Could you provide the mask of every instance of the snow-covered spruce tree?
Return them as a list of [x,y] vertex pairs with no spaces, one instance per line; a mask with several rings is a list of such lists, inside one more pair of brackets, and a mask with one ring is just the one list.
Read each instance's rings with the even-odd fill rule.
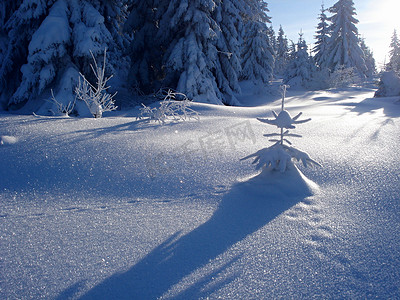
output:
[[215,63],[216,66],[215,75],[218,87],[223,94],[223,103],[230,105],[237,105],[239,103],[235,96],[241,92],[238,79],[241,72],[240,53],[241,37],[241,33],[243,29],[243,20],[240,13],[244,10],[245,2],[241,0],[237,1],[225,0],[216,0],[216,9],[214,10],[213,17],[221,29],[217,31],[217,43],[218,59]]
[[20,84],[22,79],[22,75],[20,71],[21,67],[27,62],[28,46],[33,34],[40,24],[44,17],[47,13],[49,4],[54,1],[36,0],[17,0],[15,1],[1,1],[0,7],[1,9],[1,40],[2,48],[0,56],[1,60],[0,69],[0,100],[3,99],[4,105],[8,108],[10,99]]
[[173,0],[169,2],[169,6],[160,23],[160,28],[170,31],[164,35],[170,37],[168,41],[169,46],[166,50],[164,57],[165,61],[165,77],[163,82],[164,86],[170,87],[175,90],[186,95],[190,99],[197,101],[206,102],[217,104],[222,104],[223,94],[219,89],[216,77],[218,55],[217,42],[220,28],[213,18],[213,13],[216,8],[215,2],[211,0]]
[[132,40],[131,35],[124,32],[123,28],[128,16],[128,4],[132,1],[128,0],[99,0],[93,1],[93,5],[104,18],[104,25],[110,33],[112,37],[112,42],[108,43],[107,54],[109,63],[108,66],[113,72],[115,76],[112,80],[116,83],[119,81],[125,81],[128,76],[129,62],[127,51]]
[[369,78],[376,74],[376,67],[375,60],[373,56],[373,54],[370,48],[366,45],[365,40],[364,38],[360,38],[360,46],[364,54],[364,58],[366,65],[367,68],[366,75]]
[[[10,104],[24,103],[29,100],[41,97],[48,98],[50,89],[54,90],[56,100],[65,105],[74,100],[74,89],[78,82],[79,71],[91,78],[92,71],[90,66],[92,58],[91,51],[96,58],[103,57],[104,49],[108,48],[115,49],[114,42],[110,33],[105,26],[103,17],[90,1],[66,0],[58,0],[53,3],[48,1],[48,11],[31,37],[28,48],[27,63],[22,66],[22,79],[21,83],[11,99]],[[78,113],[86,106],[77,100],[77,107]]]
[[271,46],[274,51],[275,54],[277,50],[277,38],[275,34],[275,31],[272,25],[268,26],[268,35]]
[[297,48],[294,56],[289,63],[284,76],[284,82],[291,86],[295,88],[306,88],[310,87],[311,82],[314,69],[315,69],[312,58],[308,55],[307,45],[303,37],[303,33],[299,33],[299,40],[297,44]]
[[[132,1],[128,0],[98,0],[92,4],[99,12],[104,18],[104,23],[106,27],[111,34],[116,45],[120,48],[128,48],[130,40],[129,36],[123,33],[123,26],[127,20],[128,14],[128,4]],[[113,49],[108,49],[108,54],[111,50]]]
[[389,61],[385,67],[386,72],[387,71],[393,71],[397,73],[398,75],[400,72],[400,42],[396,30],[394,30],[391,40],[390,46],[389,57]]
[[380,75],[379,87],[375,94],[375,97],[383,97],[396,96],[400,95],[400,80],[399,76],[400,70],[400,42],[398,38],[396,30],[394,30],[391,41],[389,55],[389,62],[385,66],[385,72],[382,72]]
[[127,20],[124,26],[124,32],[132,34],[133,38],[128,49],[128,52],[131,59],[131,63],[129,73],[129,80],[132,86],[139,91],[146,94],[152,93],[160,88],[160,82],[163,78],[163,55],[168,44],[172,36],[170,31],[168,21],[161,25],[161,19],[165,12],[168,6],[168,1],[148,0],[133,0],[131,4],[131,9]]
[[[10,88],[7,83],[7,77],[1,76],[1,74],[8,73],[9,69],[11,66],[6,64],[7,59],[6,58],[10,41],[8,36],[9,30],[6,26],[7,22],[18,7],[19,1],[1,1],[0,4],[0,110],[6,107],[6,100],[10,95]],[[8,63],[12,62],[8,58]]]
[[293,60],[296,56],[297,48],[296,43],[292,40],[290,40],[290,43],[288,49],[288,57],[289,61]]
[[346,68],[354,68],[362,80],[366,77],[367,69],[364,58],[364,54],[359,43],[358,30],[356,26],[358,20],[354,17],[356,14],[353,0],[340,0],[332,6],[329,10],[333,15],[329,19],[331,22],[330,30],[331,34],[328,52],[328,57],[326,67],[330,69],[333,72],[339,69]]
[[275,64],[274,73],[277,75],[282,76],[287,67],[287,65],[289,61],[289,50],[288,41],[286,37],[283,29],[281,25],[278,32],[277,42],[277,46],[275,60]]
[[327,11],[324,7],[322,4],[321,11],[319,18],[320,22],[318,24],[316,33],[315,38],[316,40],[314,48],[311,50],[315,53],[314,58],[315,61],[320,70],[327,68],[328,52],[329,41],[330,33],[327,14],[326,16],[325,12]]
[[249,80],[266,83],[272,79],[275,53],[269,39],[269,30],[266,23],[270,23],[270,18],[267,14],[268,10],[267,3],[257,0],[248,0],[248,6],[251,12],[247,14],[245,18],[244,38],[244,44],[242,50],[242,71],[241,78],[245,80]]
[[311,119],[298,120],[302,113],[301,112],[294,117],[291,117],[290,113],[285,109],[284,102],[287,85],[283,85],[283,93],[281,110],[279,114],[273,111],[274,119],[269,119],[257,118],[259,121],[267,124],[276,126],[280,131],[279,133],[265,134],[266,137],[273,137],[269,141],[274,143],[272,146],[262,149],[242,159],[243,160],[254,158],[253,164],[257,164],[255,169],[265,169],[269,171],[280,171],[282,173],[295,167],[292,161],[294,159],[302,162],[305,167],[310,166],[322,166],[315,161],[306,153],[292,146],[292,143],[287,139],[290,137],[302,137],[299,135],[290,133],[289,129],[295,129],[294,125],[304,123],[310,121]]

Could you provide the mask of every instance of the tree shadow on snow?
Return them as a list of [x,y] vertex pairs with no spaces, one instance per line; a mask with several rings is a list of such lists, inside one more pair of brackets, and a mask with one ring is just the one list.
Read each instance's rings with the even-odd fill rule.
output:
[[[312,189],[301,173],[288,175],[277,172],[273,174],[264,172],[246,181],[236,183],[223,198],[218,208],[209,220],[192,231],[185,235],[181,236],[177,233],[171,236],[130,269],[123,273],[114,274],[87,292],[81,299],[158,299],[187,276],[199,269],[226,251],[232,246],[263,227],[288,209],[312,194]],[[222,265],[211,273],[198,280],[188,288],[173,297],[183,299],[204,297],[235,279],[230,276],[221,282],[212,282],[214,277],[234,263],[240,257],[236,257]],[[203,288],[212,283],[208,289]]]
[[367,98],[362,101],[358,103],[345,103],[340,105],[349,106],[349,111],[354,112],[360,115],[367,113],[371,113],[371,112],[376,110],[383,109],[383,113],[386,117],[391,118],[395,118],[400,117],[400,106],[399,97],[389,97],[385,98]]
[[[157,129],[161,127],[169,127],[180,124],[183,122],[175,121],[171,121],[164,124],[146,119],[137,119],[139,120],[130,121],[123,123],[115,125],[107,125],[103,127],[84,129],[78,130],[72,133],[74,136],[79,133],[81,141],[89,138],[96,138],[105,135],[110,135],[108,134],[114,135],[120,132],[126,133],[126,132],[130,131],[133,133],[137,133],[141,130],[149,129],[149,128],[153,129]],[[71,133],[66,134],[71,136]]]

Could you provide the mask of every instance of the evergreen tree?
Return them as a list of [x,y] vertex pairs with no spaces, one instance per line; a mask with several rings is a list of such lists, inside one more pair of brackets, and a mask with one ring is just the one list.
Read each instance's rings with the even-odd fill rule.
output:
[[241,33],[243,29],[243,21],[240,14],[245,6],[243,1],[217,0],[216,2],[217,6],[214,12],[214,20],[219,24],[220,30],[217,31],[218,36],[217,41],[218,59],[216,62],[216,69],[215,74],[218,86],[218,87],[223,94],[223,102],[230,105],[239,104],[234,94],[240,94],[241,90],[239,84],[238,79],[241,72],[240,55]]
[[9,28],[7,28],[7,23],[8,21],[21,4],[23,0],[17,0],[13,1],[4,1],[0,2],[0,37],[3,38],[8,35]]
[[222,103],[223,95],[218,86],[216,75],[218,56],[217,41],[220,28],[213,18],[213,14],[216,7],[215,1],[210,0],[171,0],[159,26],[168,32],[164,35],[168,38],[166,45],[168,45],[164,56],[165,66],[165,77],[163,83],[166,86],[171,87],[182,93],[186,94],[188,98],[200,101],[206,101],[212,103]]
[[275,74],[279,75],[283,75],[289,61],[289,50],[288,41],[286,37],[283,29],[281,25],[278,32],[277,42],[277,46],[275,62]]
[[[101,5],[97,1],[82,0],[58,0],[56,1],[42,1],[35,6],[26,6],[22,4],[12,18],[14,23],[11,30],[22,30],[20,24],[29,16],[35,16],[40,7],[40,18],[34,19],[36,27],[32,27],[32,33],[28,39],[29,43],[26,47],[24,55],[21,59],[27,62],[21,66],[22,78],[18,87],[10,101],[10,105],[19,105],[43,95],[51,88],[55,90],[56,97],[62,102],[68,102],[74,100],[73,92],[78,80],[80,71],[90,79],[92,75],[90,64],[92,63],[92,54],[97,58],[102,58],[105,49],[110,49],[114,57],[122,55],[115,52],[118,48],[115,43],[110,32],[105,25],[105,19],[99,12]],[[110,67],[114,70],[119,61],[115,59]]]
[[164,1],[152,0],[132,0],[131,11],[124,26],[124,31],[134,36],[128,51],[131,59],[131,64],[129,74],[129,81],[137,88],[146,94],[151,93],[160,88],[160,84],[163,74],[162,62],[164,49],[162,42],[168,43],[171,38],[168,21],[164,21],[165,24],[160,25],[161,19],[167,8],[168,3]]
[[299,33],[299,40],[298,40],[296,52],[294,54],[294,58],[290,62],[284,76],[284,82],[288,84],[293,87],[301,87],[308,88],[312,79],[313,69],[313,65],[312,60],[309,55],[307,46],[306,42],[303,38],[303,33]]
[[400,72],[400,42],[398,38],[396,30],[394,30],[391,41],[390,45],[389,58],[389,63],[384,68],[388,71],[393,71],[399,74]]
[[2,1],[1,8],[1,21],[4,25],[1,28],[3,38],[0,71],[0,99],[6,100],[8,105],[9,100],[21,83],[22,78],[21,67],[27,62],[28,50],[28,46],[33,34],[40,24],[44,17],[47,13],[49,4],[53,1],[35,0],[25,0],[23,1]]
[[244,41],[242,52],[242,79],[248,80],[259,81],[265,83],[271,80],[273,73],[274,59],[275,53],[273,48],[269,39],[269,30],[265,23],[270,23],[270,18],[267,14],[268,10],[267,3],[257,0],[249,0],[248,2],[250,10],[250,14],[247,15],[245,20]]
[[242,16],[247,8],[244,0],[237,1],[225,0],[193,0],[189,1],[183,0],[176,0],[170,2],[159,23],[159,28],[157,39],[162,45],[164,59],[161,65],[164,71],[162,85],[173,88],[186,94],[189,98],[216,103],[223,103],[231,105],[240,104],[234,95],[241,93],[238,78],[241,71],[240,57],[241,33],[243,29],[243,20]]
[[364,55],[359,43],[358,32],[356,25],[359,21],[353,16],[356,15],[353,0],[340,0],[330,8],[330,12],[333,14],[329,19],[332,23],[330,28],[331,34],[328,53],[328,58],[326,66],[333,72],[343,68],[354,68],[360,77],[361,78],[365,78],[367,68],[365,64]]
[[376,72],[376,67],[375,60],[373,56],[373,54],[369,47],[366,45],[365,40],[364,38],[360,38],[360,46],[364,54],[364,58],[366,65],[367,69],[366,73],[367,77],[372,77]]
[[9,57],[13,52],[9,52],[11,48],[9,50],[10,40],[8,34],[9,34],[10,28],[7,27],[7,23],[10,18],[13,14],[18,8],[22,1],[1,1],[0,4],[0,108],[5,108],[6,104],[6,100],[12,95],[12,91],[11,80],[7,80],[11,66],[13,60]]
[[110,65],[114,70],[114,74],[119,78],[116,80],[121,80],[122,76],[126,80],[129,62],[127,54],[130,43],[132,39],[130,34],[128,34],[123,31],[123,27],[126,22],[128,14],[128,5],[132,0],[93,0],[93,5],[104,18],[104,24],[107,30],[110,32],[112,39],[108,44],[107,54]]
[[295,60],[297,50],[296,45],[293,40],[290,40],[290,44],[288,50],[288,57],[290,63],[294,58]]
[[276,53],[277,49],[277,38],[275,34],[275,32],[272,25],[268,27],[268,35],[271,46],[275,53]]
[[312,50],[315,54],[314,58],[317,65],[320,69],[326,68],[327,64],[328,56],[327,58],[328,52],[329,38],[330,34],[328,20],[328,18],[325,13],[326,11],[323,4],[321,8],[321,13],[319,17],[320,21],[318,25],[315,37],[316,39],[315,46]]
[[123,34],[123,26],[127,20],[128,12],[128,4],[132,1],[128,0],[97,0],[97,3],[94,4],[94,6],[104,18],[104,23],[107,29],[111,34],[115,43],[120,48],[127,48],[129,43],[129,37],[125,34]]

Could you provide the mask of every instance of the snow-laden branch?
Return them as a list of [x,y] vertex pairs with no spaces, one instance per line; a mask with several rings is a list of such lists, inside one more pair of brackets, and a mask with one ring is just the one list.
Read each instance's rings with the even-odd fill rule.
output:
[[299,114],[292,118],[289,112],[285,110],[283,110],[277,115],[274,111],[272,112],[275,118],[276,119],[268,119],[256,118],[261,122],[266,123],[268,124],[277,126],[279,128],[293,129],[295,128],[294,124],[299,124],[307,122],[311,120],[311,119],[298,120],[302,113],[300,112]]
[[[152,108],[142,104],[140,116],[137,118],[142,119],[146,118],[150,121],[155,121],[161,124],[165,124],[168,120],[175,121],[185,121],[191,119],[199,120],[200,118],[198,113],[194,109],[190,108],[191,102],[185,94],[168,90],[167,94],[165,95],[163,100],[160,102],[160,106],[157,109],[156,107]],[[181,99],[183,100],[176,100]]]
[[48,100],[55,106],[56,110],[57,111],[49,110],[55,115],[59,115],[66,116],[68,117],[72,112],[75,106],[76,97],[73,102],[69,101],[67,105],[63,105],[65,104],[59,102],[55,97],[52,88],[51,91],[51,96],[52,94],[51,100]]
[[105,77],[106,59],[106,49],[104,53],[103,65],[101,67],[97,65],[96,59],[91,51],[90,52],[94,62],[94,67],[91,63],[91,68],[96,78],[96,84],[92,85],[86,78],[83,74],[79,73],[81,77],[79,79],[78,85],[75,89],[75,92],[78,99],[84,101],[89,109],[93,116],[97,118],[101,118],[103,113],[107,111],[112,111],[116,109],[115,100],[114,98],[117,93],[111,94],[107,93],[108,88],[107,83],[113,76]]

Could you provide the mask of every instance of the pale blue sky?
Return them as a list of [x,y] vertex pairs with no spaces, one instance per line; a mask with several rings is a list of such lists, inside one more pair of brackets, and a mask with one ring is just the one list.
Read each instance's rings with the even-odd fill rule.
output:
[[[382,65],[388,53],[390,41],[394,28],[400,34],[400,0],[353,0],[357,14],[356,18],[360,21],[357,26],[360,34],[366,39],[366,43],[373,50],[378,66]],[[316,27],[319,21],[318,18],[322,2],[326,8],[331,7],[338,0],[266,0],[270,12],[269,14],[272,18],[272,23],[276,32],[279,28],[279,24],[282,26],[288,38],[297,41],[300,30],[303,31],[305,40],[309,44],[313,43]]]

